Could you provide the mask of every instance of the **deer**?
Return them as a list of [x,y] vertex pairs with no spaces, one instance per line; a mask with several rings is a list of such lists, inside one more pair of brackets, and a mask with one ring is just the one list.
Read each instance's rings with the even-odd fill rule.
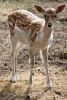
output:
[[30,63],[30,71],[29,82],[28,84],[30,88],[32,84],[32,77],[34,65],[34,54],[36,50],[39,50],[41,53],[43,60],[45,68],[46,74],[46,84],[48,88],[51,88],[52,86],[52,82],[50,78],[49,72],[48,61],[48,52],[51,45],[53,41],[53,26],[56,21],[57,17],[57,15],[63,11],[66,5],[64,4],[59,5],[55,8],[57,9],[51,7],[47,8],[46,9],[42,7],[39,5],[34,4],[34,9],[35,7],[36,11],[43,15],[43,18],[41,18],[36,15],[32,13],[27,10],[23,9],[24,10],[20,9],[12,12],[12,13],[8,15],[8,24],[10,32],[10,37],[12,45],[12,54],[11,59],[12,57],[12,73],[11,80],[12,82],[16,82],[18,78],[16,67],[16,54],[20,48],[24,46],[25,45],[27,46],[29,55]]

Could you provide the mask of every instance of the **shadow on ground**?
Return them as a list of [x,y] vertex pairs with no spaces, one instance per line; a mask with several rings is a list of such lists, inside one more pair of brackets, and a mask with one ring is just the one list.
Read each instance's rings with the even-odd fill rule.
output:
[[[35,95],[31,97],[30,96],[31,93],[30,93],[31,92],[31,88],[26,88],[26,90],[24,92],[23,91],[21,93],[17,93],[17,90],[15,88],[12,88],[12,84],[15,84],[15,83],[11,83],[10,81],[9,83],[6,84],[5,86],[3,87],[2,91],[0,92],[0,100],[37,100],[37,99],[40,99],[44,93],[51,89],[45,88],[43,90],[42,92],[37,95]],[[22,90],[23,90],[23,89]],[[19,91],[20,91],[20,90]]]

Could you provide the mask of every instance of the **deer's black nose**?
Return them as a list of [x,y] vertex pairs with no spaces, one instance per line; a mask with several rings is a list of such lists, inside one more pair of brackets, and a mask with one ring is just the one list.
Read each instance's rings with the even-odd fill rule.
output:
[[48,23],[48,27],[51,27],[52,25],[52,23]]

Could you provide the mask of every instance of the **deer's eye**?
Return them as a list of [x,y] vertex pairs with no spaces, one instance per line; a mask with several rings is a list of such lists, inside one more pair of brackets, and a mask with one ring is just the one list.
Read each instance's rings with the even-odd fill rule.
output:
[[56,16],[58,15],[54,15],[54,18],[58,17]]
[[43,16],[46,18],[46,15]]

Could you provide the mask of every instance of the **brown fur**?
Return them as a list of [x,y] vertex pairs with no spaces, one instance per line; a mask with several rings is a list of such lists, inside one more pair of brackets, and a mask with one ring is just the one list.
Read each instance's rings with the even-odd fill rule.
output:
[[54,12],[54,10],[53,12],[50,8],[47,12],[49,14],[53,14]]
[[55,13],[55,9],[53,8],[47,8],[46,11],[47,14],[54,14]]
[[34,42],[38,33],[38,32],[42,26],[43,21],[40,20],[36,21],[36,19],[29,16],[27,15],[29,14],[25,13],[21,14],[20,12],[14,12],[14,13],[9,15],[8,18],[8,22],[10,30],[10,34],[13,35],[15,34],[13,32],[15,25],[19,27],[19,28],[24,30],[24,31],[28,33],[30,31],[29,39],[33,42]]

